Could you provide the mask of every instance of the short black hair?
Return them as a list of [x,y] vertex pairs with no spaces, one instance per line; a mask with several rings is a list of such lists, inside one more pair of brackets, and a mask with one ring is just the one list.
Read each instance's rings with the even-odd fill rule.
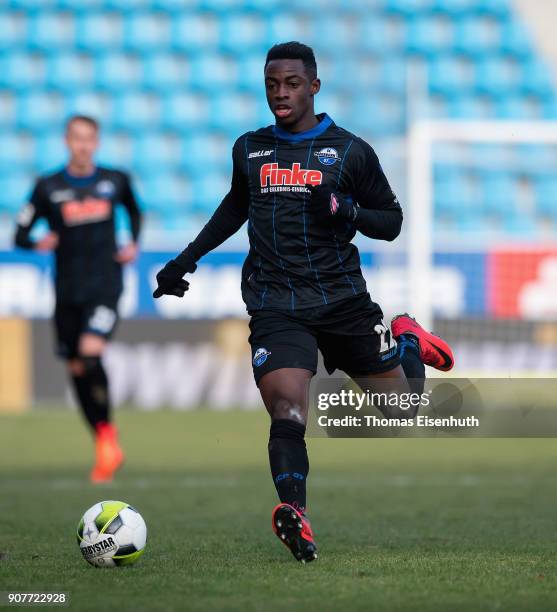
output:
[[76,114],[69,117],[66,122],[66,133],[73,123],[77,121],[82,121],[88,124],[92,127],[98,132],[100,128],[98,121],[92,117],[85,115],[80,115]]
[[265,68],[270,61],[280,59],[298,59],[302,61],[307,73],[311,80],[317,78],[317,66],[314,53],[312,48],[302,43],[295,41],[291,41],[274,45],[268,52],[266,57]]

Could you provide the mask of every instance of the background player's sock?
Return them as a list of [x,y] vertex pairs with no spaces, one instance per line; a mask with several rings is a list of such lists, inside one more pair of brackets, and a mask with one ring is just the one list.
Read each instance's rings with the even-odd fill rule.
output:
[[306,505],[306,480],[309,470],[309,464],[304,436],[305,436],[305,426],[297,422],[287,419],[279,419],[271,421],[270,436],[268,448],[271,471],[274,483],[281,502],[289,504],[304,513]]
[[425,382],[425,367],[420,358],[418,339],[411,334],[403,334],[397,339],[398,347],[398,353],[404,373],[409,381],[410,387],[412,392],[422,394]]
[[88,422],[95,431],[99,423],[105,423],[110,421],[110,411],[108,387],[108,380],[100,357],[83,357],[82,360],[84,364],[84,374],[81,376],[71,376],[77,396],[87,422]]

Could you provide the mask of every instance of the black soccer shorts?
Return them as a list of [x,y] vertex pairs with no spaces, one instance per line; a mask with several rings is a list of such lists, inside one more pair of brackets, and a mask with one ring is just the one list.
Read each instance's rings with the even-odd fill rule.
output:
[[389,328],[383,322],[383,314],[378,305],[371,301],[370,295],[366,293],[325,306],[293,312],[262,310],[251,312],[249,341],[252,349],[252,365],[256,384],[267,373],[280,368],[301,368],[316,373],[319,349],[323,356],[325,367],[330,375],[338,368],[353,378],[369,374],[389,371],[400,364],[396,343],[392,337]]
[[77,356],[80,336],[85,333],[96,334],[108,340],[112,335],[118,322],[117,299],[101,299],[81,304],[77,304],[57,301],[53,320],[56,333],[56,351],[59,356],[66,359],[71,359]]

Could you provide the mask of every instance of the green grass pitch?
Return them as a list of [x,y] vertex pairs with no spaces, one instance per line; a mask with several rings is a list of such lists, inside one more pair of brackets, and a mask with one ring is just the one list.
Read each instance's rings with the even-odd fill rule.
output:
[[[321,555],[317,562],[304,566],[296,562],[272,533],[270,515],[277,498],[267,468],[267,416],[258,412],[122,413],[117,415],[128,462],[112,485],[93,487],[86,481],[92,455],[92,443],[77,415],[60,411],[39,411],[22,416],[0,416],[0,590],[69,591],[73,610],[321,610],[475,610],[556,610],[557,602],[556,510],[557,506],[557,448],[554,440],[426,439],[360,440],[310,439],[309,509]],[[96,569],[83,562],[75,542],[75,528],[83,511],[102,499],[119,499],[130,503],[142,513],[148,526],[147,552],[136,566],[111,570]]]

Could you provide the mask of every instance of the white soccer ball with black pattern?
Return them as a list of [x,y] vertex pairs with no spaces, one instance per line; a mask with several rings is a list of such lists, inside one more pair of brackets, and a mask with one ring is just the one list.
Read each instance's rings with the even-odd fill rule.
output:
[[145,550],[147,534],[146,524],[137,510],[125,502],[110,500],[97,503],[86,511],[78,525],[77,532],[77,541],[84,559],[89,563],[98,567],[113,567],[132,564],[136,562]]

